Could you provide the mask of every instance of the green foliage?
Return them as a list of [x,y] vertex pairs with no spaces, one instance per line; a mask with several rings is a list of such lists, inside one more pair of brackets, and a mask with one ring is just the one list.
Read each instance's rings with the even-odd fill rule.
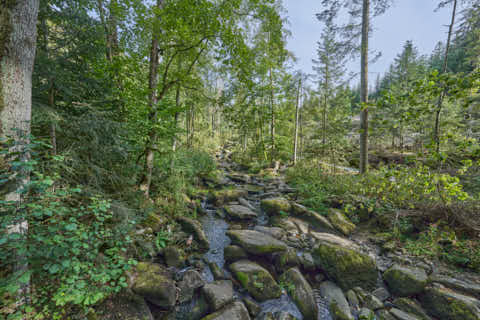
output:
[[[20,286],[31,281],[33,285],[32,303],[37,318],[62,319],[70,313],[86,312],[90,306],[127,286],[125,274],[135,262],[125,255],[131,240],[128,234],[134,222],[118,225],[111,209],[109,200],[99,195],[84,193],[81,189],[57,184],[55,176],[48,176],[37,170],[38,163],[33,160],[19,162],[10,158],[9,167],[10,178],[17,174],[31,174],[31,179],[24,188],[18,190],[23,198],[22,202],[8,201],[0,201],[0,230],[11,230],[11,226],[28,220],[28,234],[23,234],[19,230],[0,234],[1,270],[7,273],[0,280],[0,295],[14,299]],[[12,272],[14,265],[28,265],[28,269]],[[29,149],[38,145],[32,144]],[[7,300],[7,305],[13,301]],[[8,317],[14,317],[15,312]]]
[[155,242],[157,249],[162,249],[166,247],[169,241],[171,236],[169,232],[163,231],[159,231],[161,232],[158,232],[156,237]]

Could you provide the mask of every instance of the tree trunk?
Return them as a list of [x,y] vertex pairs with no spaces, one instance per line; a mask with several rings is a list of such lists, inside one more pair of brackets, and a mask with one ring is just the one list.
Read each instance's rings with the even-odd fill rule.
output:
[[[445,97],[446,93],[446,88],[444,88],[440,95],[438,100],[436,114],[435,113],[434,136],[434,140],[436,147],[437,154],[440,150],[439,124],[440,120],[440,116],[443,106],[443,101]],[[446,47],[444,59],[443,69],[443,73],[447,72],[448,61],[448,57],[453,31],[453,29],[455,22],[457,6],[457,0],[454,0],[453,8],[452,13],[451,20],[451,24],[449,25],[449,29]]]
[[294,141],[294,154],[293,158],[294,166],[297,162],[297,158],[298,140],[298,135],[299,115],[299,106],[301,85],[301,79],[299,79],[299,82],[297,92],[296,102],[295,121]]
[[[157,103],[158,68],[159,64],[159,49],[158,30],[154,30],[152,36],[152,40],[150,54],[149,83],[149,92],[148,103],[150,111],[149,118],[150,122],[152,125],[156,124],[158,116]],[[149,193],[151,184],[154,162],[154,155],[157,136],[156,131],[152,129],[149,134],[149,140],[148,140],[145,152],[145,159],[144,172],[140,184],[140,190],[144,192],[146,198],[149,198]],[[163,0],[157,0],[156,8],[161,8]]]
[[360,173],[365,174],[368,170],[368,110],[367,106],[368,100],[368,66],[369,34],[370,0],[363,0],[362,25],[361,55],[361,98],[362,108],[360,116],[361,127],[360,130]]
[[[32,93],[32,76],[35,54],[37,33],[36,29],[39,5],[39,0],[19,0],[15,1],[0,1],[0,138],[8,137],[13,138],[15,144],[11,150],[12,154],[16,153],[20,156],[15,160],[24,162],[31,158],[26,147],[29,142],[31,119]],[[23,200],[20,191],[25,187],[29,180],[29,172],[21,169],[14,178],[12,190],[6,194],[2,200],[14,202],[18,207]],[[17,217],[6,232],[19,234],[24,241],[28,231],[28,221],[22,217]],[[27,257],[22,254],[18,254],[13,268],[14,272],[28,272],[28,264]],[[30,284],[21,285],[18,295],[17,306],[21,306],[29,301]]]
[[272,68],[270,68],[269,76],[270,78],[270,107],[271,117],[270,130],[272,149],[272,156],[271,154],[272,162],[275,158],[275,115],[274,98],[273,77]]
[[173,152],[177,151],[176,150],[177,144],[177,130],[179,113],[178,109],[180,105],[180,87],[181,86],[177,85],[176,94],[176,110],[174,117],[174,133],[172,147]]

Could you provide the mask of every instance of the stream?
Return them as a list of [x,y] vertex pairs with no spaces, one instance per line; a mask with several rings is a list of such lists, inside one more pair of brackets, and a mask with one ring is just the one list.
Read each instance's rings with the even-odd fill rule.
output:
[[[226,246],[230,245],[231,241],[226,233],[230,226],[228,221],[223,216],[223,208],[214,206],[213,204],[203,201],[202,207],[205,214],[201,219],[204,231],[210,243],[210,249],[204,256],[205,260],[210,263],[215,263],[220,267],[227,277],[232,277],[229,271],[226,267],[224,256],[224,250]],[[266,185],[261,181],[253,179],[247,183],[232,182],[232,185],[236,188],[243,188],[248,190],[248,196],[245,200],[249,203],[242,203],[247,205],[259,215],[253,223],[248,224],[248,229],[253,229],[257,226],[264,226],[268,225],[268,216],[260,209],[260,199],[268,193],[270,196],[277,193],[275,187]],[[288,313],[297,319],[302,320],[303,316],[291,298],[285,292],[280,298],[269,300],[259,304],[262,310],[256,318],[261,320],[267,312],[275,315]],[[326,302],[317,291],[315,294],[319,310],[318,320],[332,320]],[[211,270],[207,265],[203,271],[203,276],[207,282],[214,282],[214,277]],[[237,298],[244,298],[248,294],[236,290],[235,294]],[[253,300],[253,297],[247,296]]]

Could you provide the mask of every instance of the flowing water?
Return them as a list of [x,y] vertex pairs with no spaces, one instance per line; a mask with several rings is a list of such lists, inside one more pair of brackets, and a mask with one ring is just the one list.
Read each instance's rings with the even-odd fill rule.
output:
[[[217,210],[224,210],[221,208],[217,208],[205,202],[201,204],[206,214],[201,219],[202,224],[206,235],[210,243],[210,249],[204,256],[205,260],[209,262],[216,263],[223,271],[227,275],[231,275],[225,266],[224,253],[224,248],[229,245],[231,241],[226,234],[229,226],[226,220],[217,214]],[[278,312],[286,312],[301,320],[304,318],[293,301],[286,293],[281,298],[266,301],[260,304],[262,310],[259,316],[265,313],[270,313],[275,314]],[[268,225],[268,217],[260,208],[260,199],[264,193],[263,191],[252,191],[247,199],[252,208],[258,213],[258,217],[255,222],[255,226],[249,226],[252,228],[258,225]],[[332,320],[326,301],[316,293],[316,297],[319,309],[319,315],[318,320]],[[210,282],[214,281],[213,274],[207,265],[203,272],[206,281]],[[184,312],[188,314],[188,309],[194,307],[194,303],[190,303],[186,307]],[[241,292],[236,292],[236,296],[240,298],[246,295]],[[242,184],[237,183],[235,187],[242,187]]]

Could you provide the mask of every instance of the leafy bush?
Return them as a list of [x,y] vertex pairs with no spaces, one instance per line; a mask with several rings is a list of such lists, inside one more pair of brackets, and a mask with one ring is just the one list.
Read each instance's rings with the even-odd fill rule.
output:
[[[7,306],[13,306],[18,290],[27,283],[32,283],[32,304],[25,310],[17,310],[13,307],[2,309],[11,320],[19,317],[21,312],[31,312],[36,319],[61,319],[73,314],[84,314],[93,305],[112,293],[117,292],[127,285],[125,274],[135,262],[126,258],[125,253],[130,242],[128,234],[133,222],[125,224],[121,227],[117,224],[110,208],[110,201],[98,195],[84,194],[80,188],[57,185],[54,177],[47,176],[36,170],[37,162],[33,160],[19,161],[19,157],[12,159],[13,154],[9,153],[8,171],[0,182],[5,184],[28,173],[32,177],[24,188],[18,190],[22,197],[22,202],[0,201],[0,230],[10,230],[10,232],[0,232],[0,275],[0,295]],[[28,220],[28,230],[27,234],[11,227]],[[7,155],[7,147],[1,154]],[[25,268],[15,268],[15,266],[29,266]]]

